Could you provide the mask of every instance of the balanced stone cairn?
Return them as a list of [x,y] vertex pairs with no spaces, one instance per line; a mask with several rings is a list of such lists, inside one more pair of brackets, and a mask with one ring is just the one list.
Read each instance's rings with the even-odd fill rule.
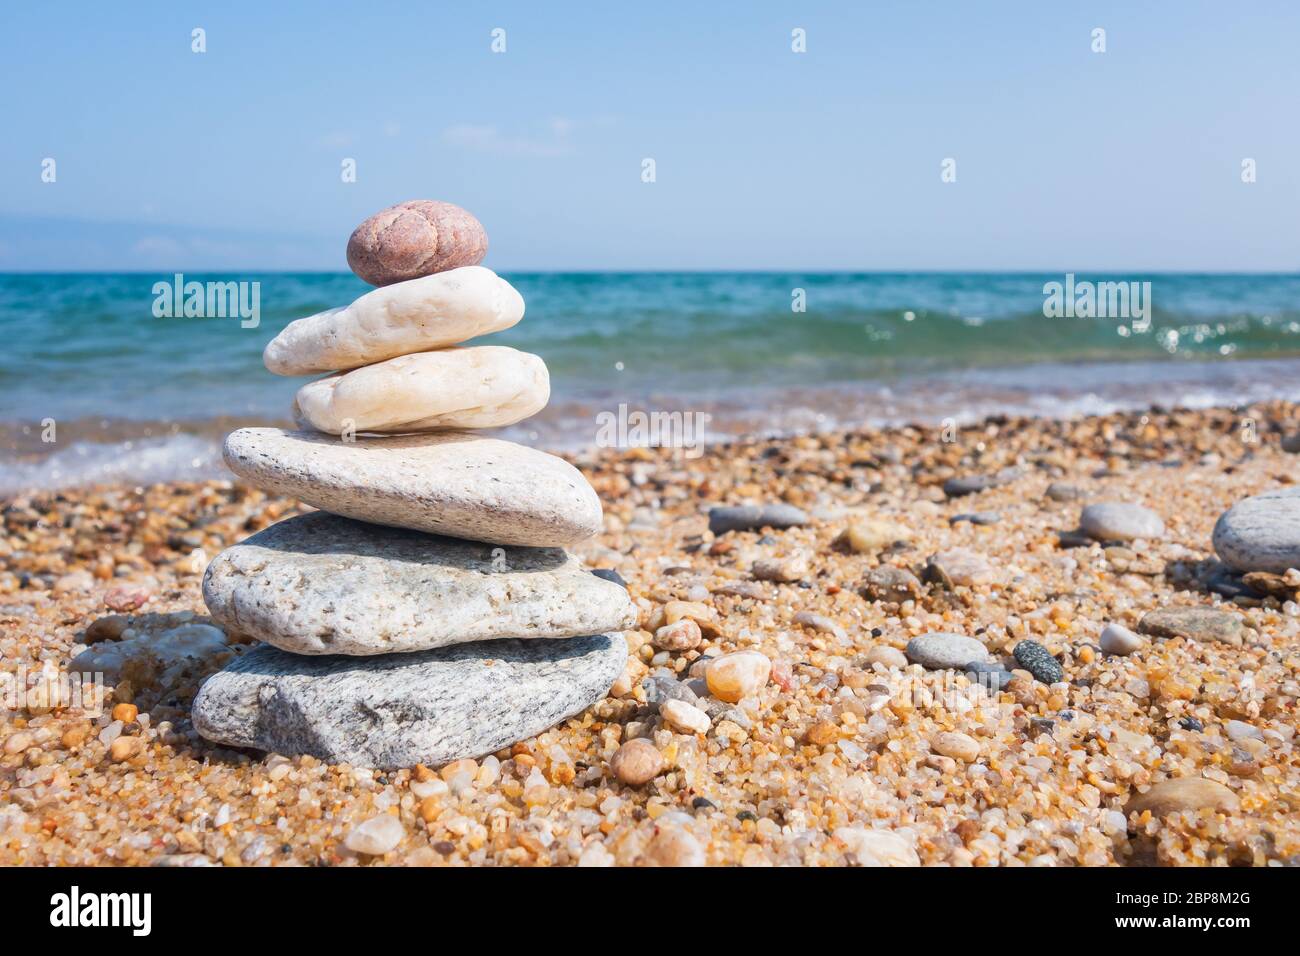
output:
[[637,612],[623,586],[588,572],[565,549],[600,530],[603,512],[595,491],[576,468],[557,457],[470,430],[515,424],[543,409],[550,395],[547,368],[539,357],[500,346],[453,347],[471,338],[513,326],[524,316],[524,300],[507,282],[479,264],[488,249],[484,229],[470,213],[447,203],[415,200],[384,210],[357,227],[347,247],[352,270],[377,287],[349,305],[292,322],[266,346],[263,362],[281,376],[331,373],[298,389],[293,409],[300,431],[245,427],[228,435],[223,454],[230,469],[255,486],[320,509],[279,522],[216,556],[205,573],[202,593],[213,618],[228,631],[264,642],[204,682],[191,712],[197,732],[217,743],[387,770],[481,756],[536,734],[600,701],[624,669],[628,650],[620,631],[633,626]]

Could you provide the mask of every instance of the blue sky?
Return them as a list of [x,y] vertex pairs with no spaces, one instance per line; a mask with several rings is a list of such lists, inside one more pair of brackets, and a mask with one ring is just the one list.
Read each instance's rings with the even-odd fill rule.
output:
[[[465,205],[485,223],[492,243],[486,264],[499,269],[1294,270],[1300,267],[1300,3],[717,3],[237,3],[7,4],[0,16],[0,270],[343,269],[346,238],[361,218],[403,198],[439,198]],[[806,29],[808,53],[791,53],[791,29]],[[207,53],[190,52],[194,27],[206,29]],[[957,182],[940,182],[940,163],[956,158]],[[1257,183],[1241,183],[1241,160],[1257,162]],[[357,182],[340,182],[344,158],[357,160]],[[491,52],[491,30],[506,30],[506,53]],[[57,182],[40,182],[45,157],[57,162]],[[1095,26],[1106,29],[1106,53],[1090,50]],[[645,157],[656,161],[657,182],[640,181]]]

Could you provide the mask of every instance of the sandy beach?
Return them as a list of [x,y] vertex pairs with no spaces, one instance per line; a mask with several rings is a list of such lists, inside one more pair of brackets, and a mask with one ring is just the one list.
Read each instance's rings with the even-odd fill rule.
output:
[[[946,433],[936,426],[843,432],[711,446],[697,459],[662,449],[612,450],[574,459],[605,503],[604,532],[575,550],[591,567],[617,570],[641,611],[641,629],[627,632],[630,665],[607,699],[558,727],[481,760],[387,773],[211,745],[191,728],[189,704],[203,679],[249,648],[236,633],[192,666],[164,667],[146,658],[130,662],[98,717],[74,707],[0,709],[0,865],[582,865],[919,863],[925,865],[1295,865],[1300,848],[1300,766],[1293,738],[1300,687],[1300,605],[1284,585],[1269,594],[1212,587],[1219,572],[1209,538],[1217,517],[1241,497],[1292,483],[1296,459],[1280,445],[1300,417],[1300,406],[1278,402],[1245,408],[1115,414],[1067,421],[997,418]],[[302,508],[228,480],[47,492],[4,501],[0,566],[0,654],[7,672],[61,671],[86,642],[100,644],[207,620],[199,587],[212,555]],[[699,658],[754,648],[772,660],[772,680],[698,734],[673,730],[646,695],[648,675],[690,679]],[[1019,670],[1002,691],[987,692],[958,671],[924,671],[900,654],[910,639],[931,630],[969,635],[1012,670],[1011,647],[1024,638],[1044,643],[1064,672],[1049,685]],[[1241,621],[1232,641],[1148,635],[1131,655],[1102,653],[1098,633],[1112,621],[1136,630],[1149,610],[1179,607],[1217,608]],[[1099,501],[1141,502],[1161,515],[1167,531],[1160,539],[1112,548],[1074,536],[1083,504]],[[711,534],[706,515],[711,505],[785,503],[812,517],[804,527]],[[1231,790],[1234,802],[1158,815],[1129,802],[1169,778],[1201,778]],[[610,762],[622,743],[644,737],[662,756],[662,772],[637,787],[618,780]],[[356,826],[383,813],[397,818],[403,834],[395,850],[368,856],[343,845]],[[655,628],[684,615],[702,623],[703,644],[683,652],[652,647]],[[922,582],[911,595],[864,590],[864,580],[878,564],[908,569]],[[1001,475],[973,494],[949,497],[947,479]]]

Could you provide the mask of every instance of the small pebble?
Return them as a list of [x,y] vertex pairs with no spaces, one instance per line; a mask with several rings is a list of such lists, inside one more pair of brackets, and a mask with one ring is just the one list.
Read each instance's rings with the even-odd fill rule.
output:
[[1144,793],[1135,792],[1130,797],[1125,808],[1126,814],[1141,813],[1149,810],[1154,817],[1162,817],[1170,813],[1187,810],[1212,809],[1227,812],[1235,811],[1239,806],[1239,800],[1235,793],[1223,785],[1202,777],[1183,777],[1157,783]]
[[1102,630],[1098,642],[1101,649],[1104,653],[1123,656],[1127,656],[1141,648],[1145,642],[1140,636],[1122,625],[1114,623],[1108,623]]
[[934,751],[945,756],[968,763],[976,760],[981,750],[977,741],[964,733],[956,732],[942,732],[932,737],[931,746]]
[[130,736],[118,736],[109,747],[109,757],[114,762],[123,762],[131,759],[143,750],[144,742],[141,738]]
[[901,650],[885,645],[877,645],[868,650],[863,659],[869,664],[879,663],[888,668],[905,668],[908,664],[908,658]]
[[720,656],[709,664],[705,676],[710,693],[722,701],[735,704],[745,697],[755,695],[766,685],[771,672],[771,661],[759,651],[739,651]]
[[1137,539],[1156,539],[1164,536],[1165,526],[1159,515],[1144,506],[1128,503],[1107,502],[1089,505],[1082,510],[1080,521],[1080,531],[1092,538],[1101,541],[1123,541]]
[[809,565],[806,558],[798,556],[787,559],[761,559],[753,563],[751,573],[756,580],[780,583],[792,583],[800,580],[809,573]]
[[911,661],[929,669],[964,669],[969,662],[986,660],[988,656],[987,648],[979,641],[962,635],[942,632],[934,632],[918,636],[909,641],[906,648],[906,656]]
[[1060,664],[1041,643],[1026,639],[1015,646],[1013,653],[1018,663],[1038,680],[1046,684],[1058,683],[1064,679],[1064,673]]
[[752,531],[766,527],[781,529],[805,525],[809,522],[807,514],[799,508],[784,504],[758,506],[722,506],[709,509],[709,530],[716,536],[733,531]]
[[393,814],[382,813],[361,823],[349,832],[344,841],[345,846],[354,852],[377,856],[385,854],[396,848],[405,837],[405,830],[399,818]]
[[692,618],[683,618],[673,623],[658,628],[652,641],[654,647],[664,650],[675,651],[680,651],[692,649],[698,646],[703,639],[699,625]]
[[634,786],[642,786],[664,771],[665,761],[661,753],[648,739],[632,739],[622,745],[611,760],[610,766],[615,775],[621,782]]
[[660,714],[670,726],[681,732],[695,734],[706,734],[711,726],[711,719],[702,709],[678,700],[669,699],[660,705]]

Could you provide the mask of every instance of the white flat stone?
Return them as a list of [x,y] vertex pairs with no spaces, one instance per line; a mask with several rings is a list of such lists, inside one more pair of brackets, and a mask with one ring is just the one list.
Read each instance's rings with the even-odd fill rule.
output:
[[416,651],[476,641],[509,638],[566,638],[627,629],[636,624],[637,612],[625,588],[585,571],[575,557],[558,548],[508,548],[360,522],[319,511],[281,521],[219,554],[208,567],[203,583],[203,597],[214,619],[226,629],[298,654],[369,655]]
[[538,356],[501,346],[479,346],[406,355],[306,384],[297,391],[293,414],[298,423],[333,435],[363,433],[403,433],[436,430],[504,427],[525,420],[546,406],[550,391],[547,367]]
[[462,758],[480,756],[533,736],[601,700],[625,666],[628,651],[623,637],[597,635],[563,640],[489,641],[414,653],[365,657],[293,655],[264,644],[206,680],[195,698],[192,710],[193,727],[205,738],[227,746],[250,747],[287,756],[307,754],[327,762],[383,769],[410,767],[418,763],[437,766]]
[[360,367],[406,354],[438,349],[515,325],[524,315],[524,301],[515,289],[488,268],[469,266],[385,286],[363,295],[348,306],[333,309],[292,322],[266,346],[263,357],[266,368],[279,375],[307,375]]
[[347,441],[319,433],[286,431],[274,428],[246,428],[231,433],[224,444],[224,460],[236,475],[269,492],[297,499],[325,511],[364,521],[495,544],[552,547],[570,546],[597,533],[602,525],[601,505],[593,489],[579,471],[564,460],[518,444],[472,434],[452,432]]
[[1269,491],[1240,501],[1218,519],[1212,535],[1213,546],[1220,559],[1237,570],[1246,572],[1260,571],[1283,575],[1289,568],[1300,568],[1300,488],[1288,488]]

